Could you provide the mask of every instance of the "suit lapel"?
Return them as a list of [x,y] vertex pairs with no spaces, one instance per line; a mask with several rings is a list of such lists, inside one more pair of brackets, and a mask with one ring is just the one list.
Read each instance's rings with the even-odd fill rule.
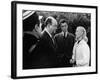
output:
[[52,41],[54,41],[45,30],[44,34],[45,32],[45,36],[47,39],[49,44],[53,47],[54,47],[54,42]]

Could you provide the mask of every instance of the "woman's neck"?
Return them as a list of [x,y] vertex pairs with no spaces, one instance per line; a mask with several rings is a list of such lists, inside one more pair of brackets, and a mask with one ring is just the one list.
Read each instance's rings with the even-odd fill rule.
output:
[[82,39],[82,37],[80,37],[76,39],[78,40],[76,41],[81,41]]

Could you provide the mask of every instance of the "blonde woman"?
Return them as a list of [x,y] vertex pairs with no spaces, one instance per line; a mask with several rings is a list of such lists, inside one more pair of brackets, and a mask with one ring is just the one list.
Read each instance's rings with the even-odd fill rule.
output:
[[84,27],[80,26],[78,26],[76,30],[76,34],[75,32],[76,38],[76,43],[74,44],[73,51],[72,59],[70,61],[71,63],[75,63],[75,66],[89,66],[90,54],[90,50],[88,44],[87,45],[88,39],[86,35],[86,31]]

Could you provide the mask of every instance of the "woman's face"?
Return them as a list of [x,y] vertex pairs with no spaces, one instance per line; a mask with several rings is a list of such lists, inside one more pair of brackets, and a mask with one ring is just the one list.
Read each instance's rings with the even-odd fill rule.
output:
[[76,34],[75,32],[76,38],[80,38],[81,37],[83,33],[82,29],[78,27],[76,30]]

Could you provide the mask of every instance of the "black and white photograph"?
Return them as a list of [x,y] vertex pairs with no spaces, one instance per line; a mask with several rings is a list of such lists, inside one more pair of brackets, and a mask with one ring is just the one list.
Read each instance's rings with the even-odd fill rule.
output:
[[11,73],[13,78],[39,77],[54,76],[78,75],[83,74],[90,74],[97,73],[97,31],[96,33],[97,27],[97,7],[95,6],[75,5],[55,4],[44,3],[24,2],[19,2],[15,1],[13,2],[12,3],[12,69]]
[[23,10],[23,48],[23,69],[45,68],[64,67],[83,66],[89,66],[91,65],[90,58],[90,37],[91,31],[90,33],[91,25],[91,14],[89,13],[81,13],[63,12],[58,12],[50,11],[52,12],[44,11],[37,11]]

